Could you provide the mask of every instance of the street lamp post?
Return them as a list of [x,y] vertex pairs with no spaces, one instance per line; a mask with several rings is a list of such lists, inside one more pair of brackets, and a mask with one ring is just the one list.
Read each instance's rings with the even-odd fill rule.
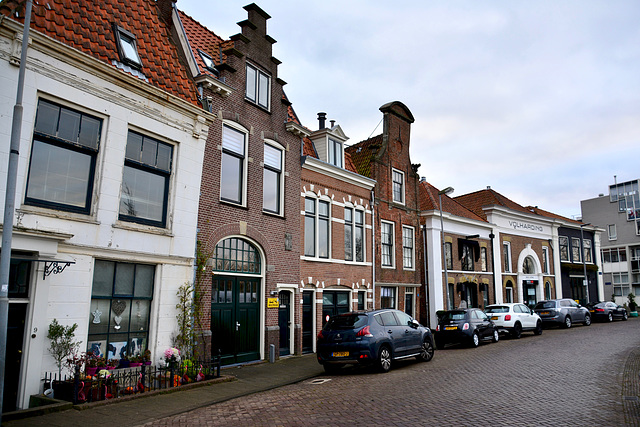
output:
[[442,205],[442,196],[443,194],[447,195],[453,193],[454,189],[452,187],[448,187],[438,192],[439,200],[440,219],[441,225],[441,244],[444,260],[445,287],[445,291],[447,304],[447,309],[449,309],[449,305],[454,303],[449,300],[448,285],[448,274],[447,265],[446,252],[444,238],[443,218]]
[[587,305],[590,302],[589,293],[588,281],[586,269],[586,262],[584,250],[584,242],[583,227],[591,225],[591,223],[586,223],[588,224],[582,224],[580,225],[581,237],[581,247],[583,267],[584,278],[584,282],[583,283],[585,287],[586,291],[586,301]]

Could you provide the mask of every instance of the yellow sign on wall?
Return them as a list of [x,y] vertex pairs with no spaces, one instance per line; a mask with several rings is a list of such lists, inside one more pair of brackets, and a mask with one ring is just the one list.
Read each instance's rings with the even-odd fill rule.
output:
[[267,303],[267,307],[270,308],[279,308],[278,298],[277,297],[275,298],[268,298]]

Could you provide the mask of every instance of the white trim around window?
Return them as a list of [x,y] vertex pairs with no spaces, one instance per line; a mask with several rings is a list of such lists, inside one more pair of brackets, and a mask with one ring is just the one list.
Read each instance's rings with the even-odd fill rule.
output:
[[222,139],[220,148],[221,152],[220,181],[220,200],[226,202],[246,207],[247,183],[248,145],[248,136],[249,132],[245,129],[233,122],[224,121],[222,132]]
[[392,169],[392,174],[391,178],[392,182],[392,198],[393,202],[405,205],[405,187],[406,189],[405,180],[405,175],[403,171],[393,168]]
[[607,226],[608,234],[608,239],[611,240],[617,240],[617,231],[616,224],[611,224]]
[[271,77],[254,65],[247,63],[246,66],[246,83],[245,98],[255,104],[267,110],[270,110],[270,101]]
[[395,268],[395,223],[393,222],[381,220],[381,225],[381,264],[382,268]]
[[403,258],[403,270],[411,270],[415,271],[415,228],[407,225],[402,225],[402,236]]
[[512,262],[511,247],[510,242],[506,241],[503,241],[503,261],[504,273],[508,273],[512,272]]
[[332,229],[331,208],[331,200],[323,197],[319,198],[308,194],[305,198],[305,209],[304,213],[305,217],[304,236],[304,256],[307,258],[318,258],[326,260],[331,259],[331,233]]
[[549,249],[547,246],[543,246],[542,248],[543,262],[542,269],[543,267],[543,274],[548,274],[550,273],[549,266]]
[[284,168],[285,162],[285,148],[273,140],[264,140],[264,155],[262,164],[263,170],[263,212],[280,216],[284,216],[284,202],[285,172]]

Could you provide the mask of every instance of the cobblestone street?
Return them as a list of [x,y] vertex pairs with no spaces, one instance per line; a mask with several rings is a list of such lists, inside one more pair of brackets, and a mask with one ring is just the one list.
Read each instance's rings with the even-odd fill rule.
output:
[[389,374],[379,374],[366,369],[348,369],[337,375],[327,376],[203,408],[147,424],[156,426],[195,425],[261,425],[286,426],[309,425],[567,425],[639,425],[640,420],[625,418],[622,405],[637,405],[638,387],[637,372],[633,373],[635,381],[623,387],[624,370],[637,365],[631,358],[640,347],[640,321],[631,318],[628,322],[596,323],[589,327],[575,326],[569,330],[547,329],[540,337],[525,333],[520,340],[502,339],[497,344],[485,343],[477,349],[450,347],[437,352],[431,363],[419,363],[411,361],[398,363]]

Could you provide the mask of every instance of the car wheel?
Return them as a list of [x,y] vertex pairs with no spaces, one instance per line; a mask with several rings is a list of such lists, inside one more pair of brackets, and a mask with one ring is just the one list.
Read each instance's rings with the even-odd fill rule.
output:
[[383,374],[389,371],[391,367],[391,352],[388,346],[382,346],[380,350],[379,356],[377,362],[378,368]]
[[534,334],[537,335],[541,335],[543,331],[542,324],[542,322],[540,321],[538,321],[534,330]]
[[563,327],[569,329],[567,328],[571,328],[572,324],[571,318],[568,316],[566,316],[564,320]]
[[439,350],[441,350],[445,348],[445,344],[446,344],[443,340],[437,339],[435,340],[436,346],[436,348]]
[[334,374],[338,372],[341,368],[343,366],[339,365],[326,363],[323,364],[324,369],[327,374]]
[[497,342],[499,341],[499,333],[497,329],[496,328],[493,332],[492,342],[496,343]]
[[418,361],[429,362],[433,357],[434,353],[434,349],[431,341],[429,338],[425,338],[422,344],[421,348],[420,353],[417,357]]
[[613,322],[613,315],[614,314],[610,313],[608,315],[608,322]]
[[628,318],[628,315],[626,311],[623,314],[622,320],[623,319],[625,322]]
[[583,322],[585,326],[590,326],[591,324],[591,316],[587,315],[585,318],[584,322]]
[[471,346],[475,348],[479,346],[480,342],[480,340],[479,336],[477,332],[474,332],[471,339]]
[[520,323],[516,323],[512,331],[511,336],[515,339],[519,339],[521,336],[522,331],[522,327]]

